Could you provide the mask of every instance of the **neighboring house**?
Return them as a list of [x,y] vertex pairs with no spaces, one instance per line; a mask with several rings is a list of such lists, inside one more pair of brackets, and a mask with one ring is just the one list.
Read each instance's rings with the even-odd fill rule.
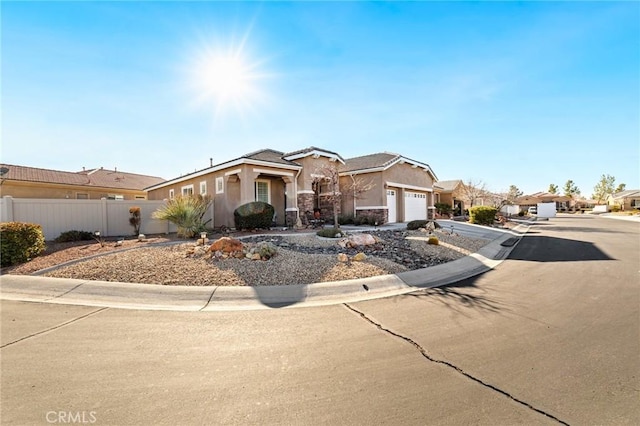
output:
[[130,200],[147,198],[146,187],[165,181],[161,178],[118,171],[119,170],[95,169],[85,170],[78,172],[70,172],[29,167],[7,164],[0,164],[0,170],[2,170],[0,192],[1,196],[11,196],[15,198],[54,199],[117,199]]
[[344,193],[342,200],[342,210],[343,214],[364,215],[376,218],[379,223],[391,223],[433,218],[435,213],[433,186],[437,178],[430,166],[425,164],[394,153],[379,153],[347,159],[340,169],[340,178],[341,188],[349,188],[353,181],[359,179],[364,183],[373,184],[373,188],[356,198],[353,194]]
[[[344,191],[339,208],[341,214],[369,215],[379,217],[380,223],[410,220],[415,217],[426,218],[429,210],[433,205],[432,186],[436,176],[428,165],[394,154],[375,154],[346,160],[334,152],[314,147],[310,147],[295,152],[285,153],[271,149],[264,149],[147,188],[149,200],[171,199],[179,195],[201,194],[211,196],[214,204],[214,226],[234,226],[233,211],[242,204],[254,201],[264,201],[274,206],[276,214],[275,221],[277,225],[293,226],[315,209],[320,209],[322,216],[329,221],[333,216],[333,208],[324,196],[332,190],[324,172],[333,169],[339,172],[340,191]],[[374,187],[357,198],[346,191],[351,181],[361,178],[372,182]]]
[[613,194],[609,195],[607,199],[607,205],[612,206],[616,206],[623,211],[627,210],[640,209],[640,190],[627,190]]
[[462,180],[447,180],[445,181],[438,181],[434,186],[434,190],[436,193],[436,203],[441,203],[450,205],[452,208],[452,212],[454,216],[461,216],[466,208],[463,198],[463,192],[464,184]]
[[572,205],[572,197],[557,194],[553,194],[546,192],[539,192],[530,195],[526,195],[518,198],[516,204],[518,204],[521,209],[525,210],[530,207],[537,207],[537,203],[545,203],[556,202],[556,211],[567,211]]

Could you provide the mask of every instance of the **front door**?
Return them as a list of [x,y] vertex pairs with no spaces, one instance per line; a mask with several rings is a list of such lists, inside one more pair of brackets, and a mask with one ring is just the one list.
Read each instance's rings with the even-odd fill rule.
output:
[[397,221],[396,204],[396,190],[388,189],[387,192],[387,196],[388,218],[388,223],[394,223]]

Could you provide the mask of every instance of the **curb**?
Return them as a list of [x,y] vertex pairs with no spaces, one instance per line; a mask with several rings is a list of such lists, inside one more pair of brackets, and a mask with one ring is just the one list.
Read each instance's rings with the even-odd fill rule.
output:
[[530,228],[531,223],[518,225],[514,230],[504,231],[503,235],[495,239],[475,253],[452,262],[417,270],[408,271],[396,274],[334,282],[299,285],[264,286],[222,286],[208,287],[174,286],[97,281],[14,275],[0,275],[0,300],[4,300],[145,310],[198,311],[227,311],[320,306],[377,299],[409,293],[420,289],[444,286],[487,272],[502,263]]

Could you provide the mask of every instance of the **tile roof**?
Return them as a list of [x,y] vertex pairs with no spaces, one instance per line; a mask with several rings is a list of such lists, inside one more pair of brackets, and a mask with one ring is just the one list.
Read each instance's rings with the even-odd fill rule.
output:
[[385,167],[386,167],[401,157],[399,154],[388,153],[384,153],[377,153],[346,159],[344,164],[340,169],[341,172],[347,172]]
[[636,197],[640,197],[640,190],[635,189],[637,190],[627,190],[612,194],[612,198],[616,199],[625,198]]
[[433,185],[443,189],[445,191],[451,191],[455,190],[458,185],[462,184],[462,180],[447,180],[443,181],[438,181]]
[[339,159],[344,160],[338,153],[324,149],[313,146],[309,147],[295,151],[284,154],[283,155],[284,159],[292,156],[296,156],[300,154],[304,154],[314,152],[314,151],[323,152],[339,158]]
[[5,167],[9,169],[7,173],[2,177],[4,179],[18,181],[62,184],[137,190],[141,190],[149,186],[157,184],[164,181],[163,178],[105,169],[91,169],[78,172],[70,172],[6,164],[0,164],[1,167]]
[[284,153],[276,150],[270,149],[264,149],[257,151],[243,155],[241,158],[251,159],[259,161],[263,161],[275,163],[296,166],[300,166],[297,163],[284,159],[285,155]]

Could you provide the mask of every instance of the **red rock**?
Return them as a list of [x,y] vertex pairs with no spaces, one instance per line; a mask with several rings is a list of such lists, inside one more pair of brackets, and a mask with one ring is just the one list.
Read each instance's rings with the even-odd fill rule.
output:
[[229,254],[229,253],[242,252],[243,250],[243,245],[241,241],[228,237],[221,237],[221,238],[213,242],[208,251],[214,252],[218,251]]

